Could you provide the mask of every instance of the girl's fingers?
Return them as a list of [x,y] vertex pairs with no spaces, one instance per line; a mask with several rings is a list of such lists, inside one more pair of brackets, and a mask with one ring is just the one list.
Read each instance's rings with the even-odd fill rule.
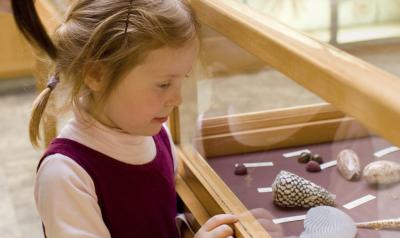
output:
[[234,232],[232,228],[228,225],[226,223],[215,228],[209,232],[212,238],[213,237],[224,238],[230,236],[232,236]]
[[237,216],[230,214],[218,214],[220,215],[216,215],[211,218],[205,223],[204,223],[203,227],[205,231],[210,231],[224,224],[231,224],[237,222],[238,219]]

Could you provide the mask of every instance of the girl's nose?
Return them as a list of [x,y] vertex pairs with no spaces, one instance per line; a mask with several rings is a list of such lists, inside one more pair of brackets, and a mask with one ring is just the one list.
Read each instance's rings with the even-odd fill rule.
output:
[[167,103],[167,106],[174,106],[172,107],[179,106],[182,102],[182,97],[181,92],[182,91],[178,90],[172,95],[171,96],[171,97]]

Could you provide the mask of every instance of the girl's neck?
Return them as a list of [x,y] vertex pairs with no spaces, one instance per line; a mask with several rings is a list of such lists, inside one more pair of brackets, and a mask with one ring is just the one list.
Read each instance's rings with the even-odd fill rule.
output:
[[130,164],[143,164],[152,160],[156,154],[156,150],[153,138],[149,136],[137,136],[125,133],[120,130],[108,127],[99,122],[84,110],[76,110],[75,108],[74,113],[75,117],[67,123],[60,133],[59,138],[65,138],[73,140],[100,152],[112,158]]

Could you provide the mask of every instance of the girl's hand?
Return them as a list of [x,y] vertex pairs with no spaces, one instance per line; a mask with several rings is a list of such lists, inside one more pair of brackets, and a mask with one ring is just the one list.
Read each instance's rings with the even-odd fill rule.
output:
[[232,224],[238,221],[237,217],[235,215],[229,214],[218,214],[220,215],[216,215],[211,218],[205,223],[203,225],[198,231],[195,235],[194,238],[224,238],[231,237],[233,238],[234,231],[233,230],[228,224]]

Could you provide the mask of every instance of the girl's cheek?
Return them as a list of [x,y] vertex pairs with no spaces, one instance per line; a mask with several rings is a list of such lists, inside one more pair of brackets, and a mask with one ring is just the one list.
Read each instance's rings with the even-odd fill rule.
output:
[[0,12],[2,12],[11,13],[11,2],[8,0],[1,0],[0,3]]

